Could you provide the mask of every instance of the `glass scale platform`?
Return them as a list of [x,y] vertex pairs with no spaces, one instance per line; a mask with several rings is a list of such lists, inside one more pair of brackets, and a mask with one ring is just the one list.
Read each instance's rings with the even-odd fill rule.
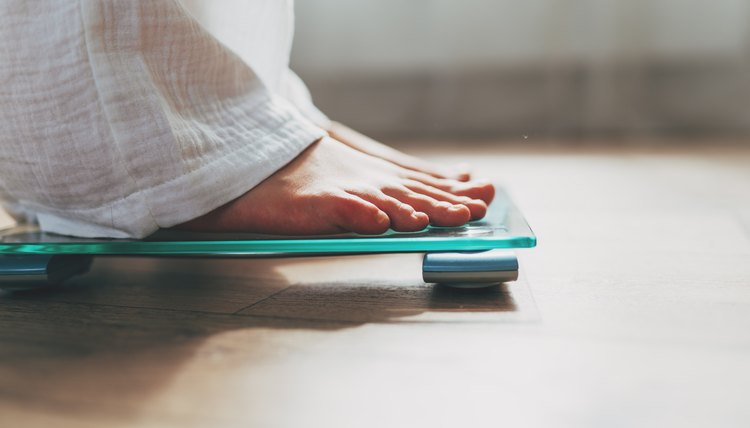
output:
[[0,289],[27,289],[52,285],[87,271],[94,257],[107,256],[175,257],[182,256],[205,257],[288,257],[297,256],[419,252],[426,253],[423,263],[423,276],[426,281],[466,287],[479,286],[516,279],[518,271],[517,259],[511,249],[535,247],[536,239],[525,219],[505,191],[499,188],[495,200],[491,205],[485,218],[460,227],[430,227],[418,232],[389,232],[376,236],[349,234],[297,237],[234,233],[202,233],[162,230],[142,240],[104,239],[78,238],[42,232],[34,225],[20,225],[0,231]]

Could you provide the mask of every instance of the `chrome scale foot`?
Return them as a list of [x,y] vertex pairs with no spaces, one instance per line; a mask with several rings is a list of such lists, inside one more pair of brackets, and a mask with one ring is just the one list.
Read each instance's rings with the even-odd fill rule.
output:
[[43,288],[56,285],[74,276],[86,273],[92,264],[93,257],[89,255],[58,255],[31,254],[27,255],[0,255],[0,289],[16,291]]
[[424,281],[428,283],[437,283],[456,288],[478,288],[487,287],[501,283],[518,280],[518,259],[513,251],[497,249],[493,250],[472,252],[447,252],[425,253],[422,268]]

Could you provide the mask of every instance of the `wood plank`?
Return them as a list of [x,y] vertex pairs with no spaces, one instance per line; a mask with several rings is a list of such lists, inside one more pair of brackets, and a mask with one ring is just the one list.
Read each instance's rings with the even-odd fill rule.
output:
[[288,282],[274,271],[277,265],[289,261],[185,258],[181,259],[157,258],[112,257],[108,258],[97,258],[89,274],[75,279],[60,289],[35,292],[13,294],[12,299],[26,299],[36,301],[52,301],[142,308],[171,309],[217,313],[233,313],[289,286]]
[[[252,361],[284,354],[285,349],[274,346],[275,340],[270,333],[273,329],[296,329],[301,323],[278,319],[218,314],[177,310],[161,310],[85,304],[4,300],[0,319],[0,402],[19,416],[31,411],[32,420],[20,419],[26,427],[41,414],[58,414],[72,423],[92,421],[122,424],[132,422],[142,412],[151,413],[152,425],[170,422],[178,425],[187,420],[196,425],[212,420],[235,426],[240,419],[228,420],[218,415],[201,417],[186,406],[178,412],[165,411],[158,406],[150,406],[149,400],[167,386],[186,364],[195,358],[219,361],[236,358]],[[305,321],[304,328],[324,331],[346,327],[346,323]],[[304,333],[297,332],[292,342],[302,346],[309,341]],[[223,345],[213,339],[211,347],[202,346],[208,338],[227,337]],[[5,426],[18,426],[18,420]]]
[[749,426],[750,344],[750,147],[705,145],[649,147],[548,147],[526,148],[463,144],[460,148],[435,147],[421,151],[449,161],[459,155],[476,164],[478,170],[507,185],[541,239],[539,248],[520,252],[523,280],[503,287],[466,293],[432,287],[421,282],[418,254],[284,260],[110,259],[97,261],[92,274],[57,292],[0,294],[0,426],[365,426],[613,426]]
[[[539,317],[533,299],[526,283],[521,281],[512,284],[474,290],[457,290],[423,283],[421,276],[421,255],[417,254],[337,257],[318,258],[286,265],[280,270],[294,285],[242,310],[240,314],[257,315],[298,319],[332,320],[356,322],[472,322],[476,323],[495,322],[532,322]],[[385,277],[380,272],[388,272]]]

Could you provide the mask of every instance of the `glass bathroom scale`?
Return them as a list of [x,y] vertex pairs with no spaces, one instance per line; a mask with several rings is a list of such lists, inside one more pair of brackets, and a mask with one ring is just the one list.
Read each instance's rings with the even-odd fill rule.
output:
[[[44,277],[48,281],[86,271],[92,256],[168,256],[243,257],[326,255],[421,252],[428,253],[423,267],[432,279],[443,270],[459,268],[466,272],[476,272],[482,269],[506,269],[512,265],[492,259],[490,250],[528,248],[536,246],[536,238],[523,216],[504,190],[499,188],[485,218],[460,227],[430,227],[418,232],[389,232],[377,236],[349,234],[297,237],[234,233],[198,233],[168,230],[162,230],[142,240],[78,238],[42,232],[34,225],[20,225],[0,231],[0,287],[11,282],[33,282]],[[452,267],[446,261],[446,254],[455,253],[460,263]],[[466,279],[464,275],[452,271],[452,276]]]

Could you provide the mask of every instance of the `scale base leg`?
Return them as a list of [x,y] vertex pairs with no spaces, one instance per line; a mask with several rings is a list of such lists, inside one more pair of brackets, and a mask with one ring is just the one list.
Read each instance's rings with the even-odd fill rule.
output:
[[487,250],[489,251],[466,252],[441,252],[425,254],[422,267],[424,281],[428,283],[436,283],[458,288],[480,288],[517,280],[518,276],[518,260],[516,255],[513,251],[505,250]]
[[86,273],[92,264],[93,257],[88,255],[54,255],[31,254],[27,255],[0,255],[0,289],[17,291],[43,288],[56,285],[74,276]]

